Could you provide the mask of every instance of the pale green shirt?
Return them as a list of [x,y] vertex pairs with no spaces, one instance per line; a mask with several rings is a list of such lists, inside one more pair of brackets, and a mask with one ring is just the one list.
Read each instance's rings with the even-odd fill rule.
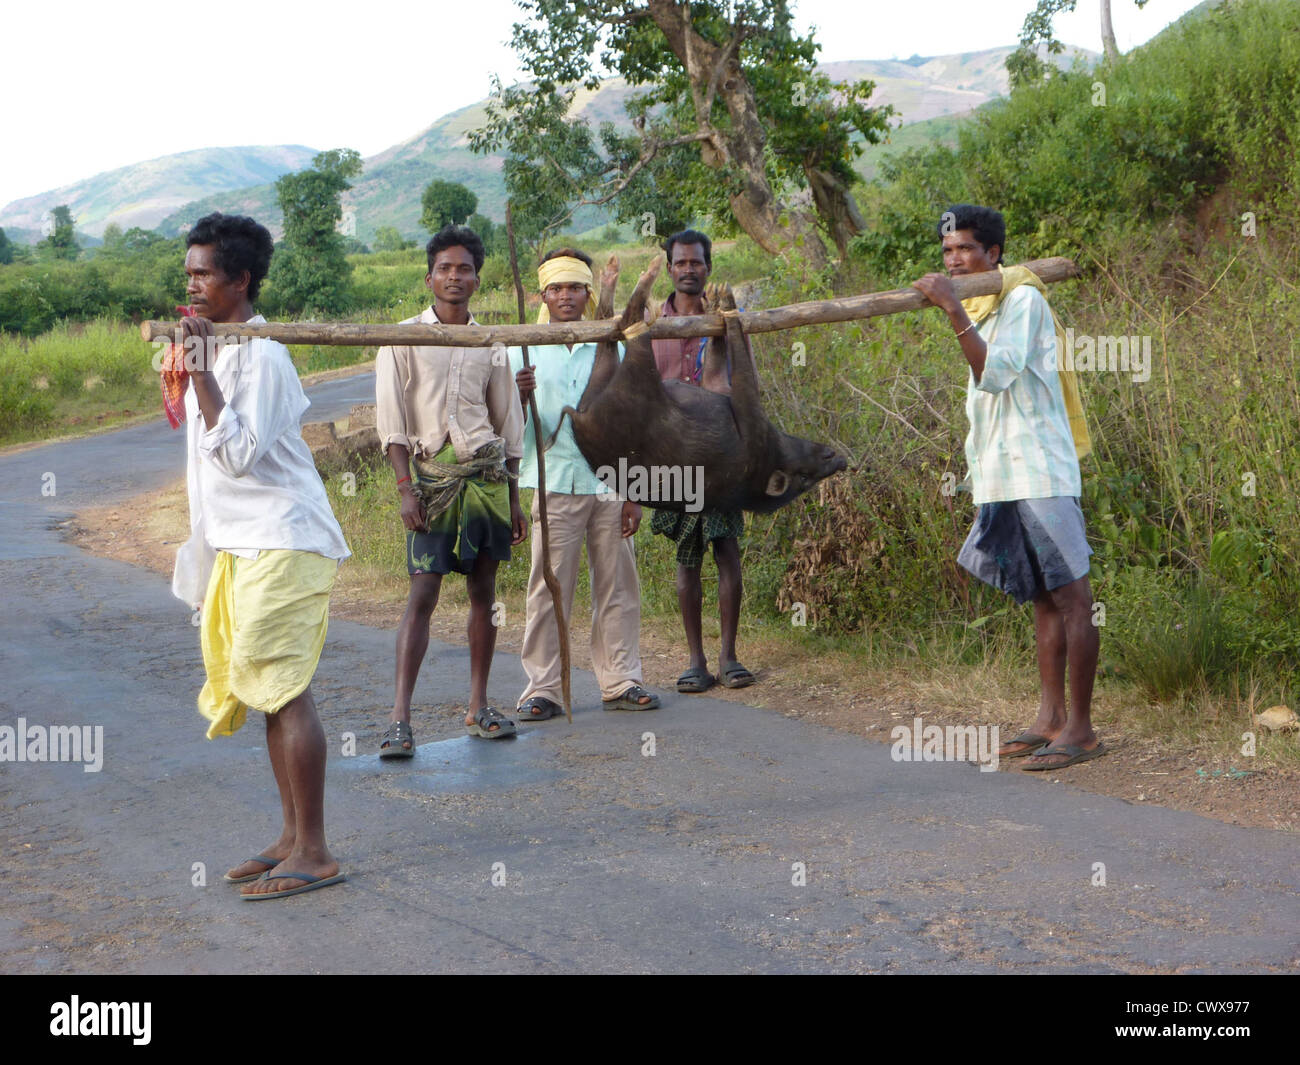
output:
[[1043,295],[1030,285],[1021,285],[1012,290],[977,328],[988,349],[984,371],[978,383],[969,375],[966,411],[971,426],[965,442],[969,486],[977,505],[991,502],[1064,496],[1076,498],[1081,494],[1080,472],[1056,365],[1056,338],[1051,311]]
[[[530,360],[534,368],[537,385],[535,395],[544,441],[554,432],[564,406],[578,407],[593,368],[597,345],[593,343],[574,344],[572,351],[566,344],[546,345],[529,345]],[[567,418],[553,445],[545,453],[547,491],[575,495],[601,494],[609,490],[596,476],[579,450],[573,432],[571,419]],[[526,420],[519,483],[521,488],[537,488],[537,469],[535,431],[525,407]],[[513,347],[507,349],[512,378],[523,366],[521,348]],[[619,344],[618,355],[621,362],[625,349]]]

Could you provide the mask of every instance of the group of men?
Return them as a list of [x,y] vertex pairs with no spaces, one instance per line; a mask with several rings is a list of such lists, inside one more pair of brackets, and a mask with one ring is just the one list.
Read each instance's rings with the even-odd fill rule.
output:
[[[543,580],[536,445],[529,412],[534,408],[547,448],[545,493],[552,563],[568,620],[585,543],[592,598],[591,656],[605,709],[647,711],[661,704],[644,686],[639,648],[640,592],[632,539],[643,517],[639,504],[613,497],[587,464],[561,411],[580,402],[595,362],[595,343],[530,346],[530,367],[519,348],[391,346],[377,353],[376,418],[405,532],[410,591],[397,636],[394,708],[379,757],[408,759],[416,753],[410,705],[444,575],[455,572],[467,578],[470,685],[465,726],[475,736],[496,740],[516,733],[517,723],[487,701],[488,676],[495,645],[495,572],[528,536],[519,490],[533,489],[533,537],[522,658],[527,680],[513,717],[536,723],[562,714],[560,648],[551,594]],[[185,381],[191,538],[178,554],[173,592],[201,609],[201,643],[208,680],[198,700],[211,737],[238,730],[249,707],[263,712],[284,821],[280,838],[226,873],[250,902],[285,897],[344,880],[325,842],[323,814],[325,739],[309,686],[324,642],[333,572],[349,552],[298,426],[308,403],[284,345],[260,338],[220,346],[212,322],[260,322],[252,307],[272,256],[270,233],[251,219],[213,214],[188,233],[186,264],[191,315],[183,320],[184,339],[207,352]],[[1053,318],[1034,274],[1009,267],[1000,296],[958,302],[947,275],[927,274],[915,286],[947,313],[969,370],[967,458],[978,516],[958,560],[980,579],[1033,604],[1043,696],[1035,723],[999,752],[1037,769],[1057,768],[1104,754],[1088,717],[1098,638],[1091,622],[1088,549],[1077,496],[1086,432],[1071,381],[1046,356],[1055,340]],[[683,694],[752,684],[755,676],[737,660],[735,645],[742,593],[739,513],[656,511],[651,528],[676,542],[676,589],[691,658],[676,687]],[[434,235],[426,249],[431,306],[411,322],[469,325],[485,251],[474,231],[454,224]],[[948,276],[1000,269],[1005,230],[998,212],[960,204],[945,214],[940,233]],[[588,254],[563,247],[539,263],[540,321],[571,322],[593,315],[598,292]],[[703,233],[686,229],[664,242],[673,293],[646,317],[706,314],[712,244]],[[660,378],[701,385],[706,339],[653,341]],[[702,640],[702,561],[710,543],[718,570],[721,645],[717,675],[709,671]],[[619,270],[613,258],[599,278],[601,290],[613,291]],[[1064,688],[1067,662],[1072,686],[1068,711]]]

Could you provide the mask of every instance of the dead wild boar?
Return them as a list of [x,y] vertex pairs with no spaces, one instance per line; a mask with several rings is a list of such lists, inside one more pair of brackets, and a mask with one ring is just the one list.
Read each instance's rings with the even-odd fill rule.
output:
[[[654,498],[628,491],[630,499],[667,510],[738,509],[764,513],[777,510],[822,480],[846,468],[846,459],[831,447],[784,433],[771,424],[763,412],[752,357],[738,318],[730,287],[720,288],[716,305],[726,319],[726,336],[713,338],[706,353],[701,387],[678,381],[662,381],[656,368],[650,337],[643,332],[627,341],[625,358],[619,363],[614,341],[599,343],[590,379],[576,411],[570,408],[577,445],[594,471],[638,468],[651,484],[669,485],[668,471],[702,470],[703,498],[676,491],[676,498]],[[623,330],[643,321],[646,300],[663,261],[657,258],[640,278],[619,321]],[[613,292],[602,291],[598,317],[612,317]],[[729,355],[732,368],[728,395],[726,366]]]

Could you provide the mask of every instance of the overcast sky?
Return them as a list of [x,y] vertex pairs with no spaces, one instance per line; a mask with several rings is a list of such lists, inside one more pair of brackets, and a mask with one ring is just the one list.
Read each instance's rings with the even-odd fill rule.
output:
[[[364,0],[343,16],[327,5],[303,0],[231,0],[199,6],[179,5],[173,0],[124,0],[117,4],[79,0],[9,0],[0,14],[0,36],[6,51],[0,70],[0,139],[6,161],[0,169],[0,206],[104,171],[183,150],[221,145],[300,144],[319,149],[351,146],[367,156],[414,136],[444,114],[488,96],[493,72],[509,84],[519,73],[507,43],[519,10],[511,0],[428,1]],[[800,26],[816,26],[822,61],[899,58],[960,52],[1014,44],[1031,0],[795,0]],[[1194,0],[1152,0],[1140,11],[1131,0],[1113,0],[1115,31],[1122,51],[1146,40],[1195,4]],[[1100,52],[1099,0],[1079,0],[1077,12],[1057,18],[1057,37]]]

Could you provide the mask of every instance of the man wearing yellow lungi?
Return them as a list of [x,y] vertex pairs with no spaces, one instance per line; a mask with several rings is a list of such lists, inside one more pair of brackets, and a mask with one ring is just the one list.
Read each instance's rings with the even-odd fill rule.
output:
[[[518,497],[518,470],[522,449],[523,416],[503,346],[489,347],[394,346],[380,348],[376,361],[376,422],[381,444],[393,468],[407,543],[408,601],[397,635],[395,698],[392,722],[381,743],[380,758],[410,758],[416,753],[410,721],[412,694],[428,644],[430,619],[437,603],[443,576],[453,571],[466,576],[469,605],[470,687],[465,724],[471,735],[495,740],[515,734],[515,723],[488,704],[486,691],[497,631],[495,577],[499,563],[511,559],[511,547],[526,539],[527,527]],[[426,284],[435,299],[423,314],[404,323],[476,325],[468,309],[486,255],[481,239],[467,227],[448,225],[428,241]]]
[[282,803],[283,827],[278,839],[226,873],[227,881],[246,884],[240,896],[247,901],[265,901],[328,886],[345,880],[325,841],[323,808],[326,742],[310,688],[326,634],[329,596],[338,564],[350,554],[298,425],[309,404],[285,346],[262,338],[224,343],[215,336],[213,322],[264,322],[252,306],[268,268],[274,244],[268,231],[250,218],[211,214],[188,231],[186,262],[191,315],[183,320],[189,389],[184,393],[191,537],[177,554],[173,593],[191,605],[201,604],[201,643],[207,679],[198,699],[199,710],[208,721],[207,738],[230,735],[243,725],[249,707],[265,714],[268,753]]

